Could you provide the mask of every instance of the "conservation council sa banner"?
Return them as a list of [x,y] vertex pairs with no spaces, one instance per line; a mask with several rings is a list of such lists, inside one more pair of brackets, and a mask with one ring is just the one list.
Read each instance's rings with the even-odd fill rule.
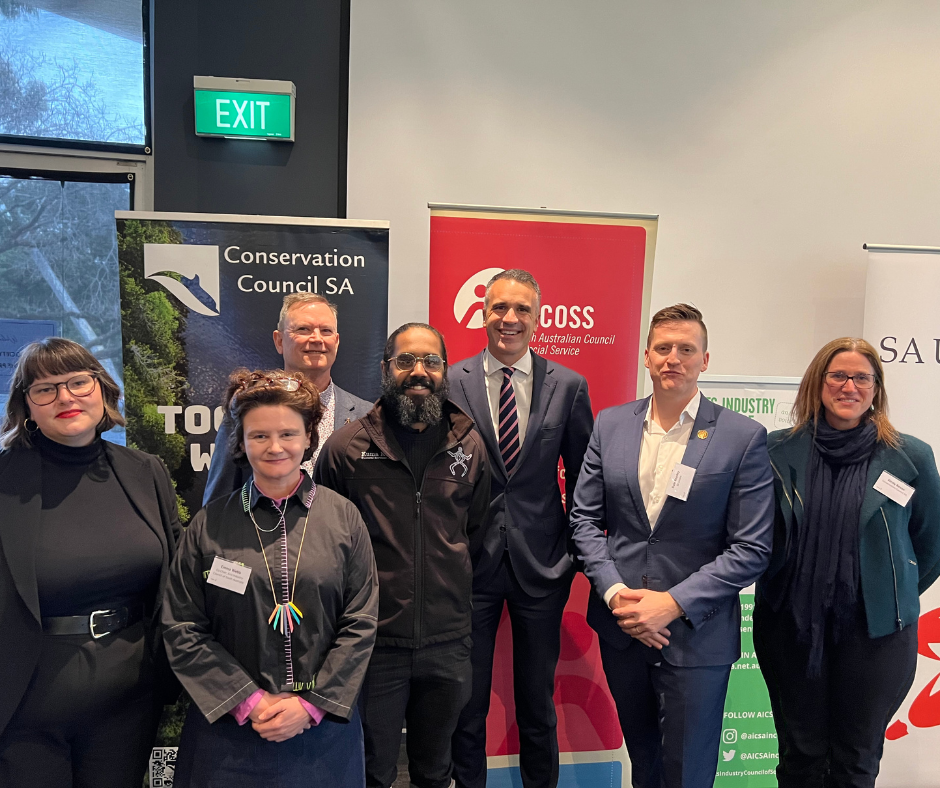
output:
[[284,296],[290,293],[319,293],[338,306],[341,343],[331,376],[340,387],[370,401],[377,396],[380,386],[380,366],[387,328],[388,256],[388,222],[372,221],[168,213],[116,212],[125,375],[125,400],[128,444],[164,458],[191,516],[200,507],[208,467],[222,415],[220,404],[227,378],[235,367],[280,368],[284,365],[272,342]]

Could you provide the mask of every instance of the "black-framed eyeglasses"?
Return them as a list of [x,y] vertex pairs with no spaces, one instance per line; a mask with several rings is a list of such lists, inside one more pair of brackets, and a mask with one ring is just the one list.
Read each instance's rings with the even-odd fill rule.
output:
[[97,376],[92,373],[82,373],[72,377],[65,381],[57,383],[46,382],[33,384],[26,389],[27,396],[32,403],[38,406],[43,406],[53,403],[58,397],[60,386],[65,386],[70,393],[77,397],[88,397],[96,388]]
[[868,373],[858,373],[854,375],[849,375],[840,371],[834,372],[826,372],[825,375],[827,384],[837,388],[841,388],[851,379],[857,389],[870,389],[874,386],[876,379],[875,375]]
[[434,354],[429,354],[422,357],[418,357],[410,353],[400,353],[398,356],[387,359],[388,362],[394,362],[396,367],[402,371],[409,371],[415,368],[417,363],[421,362],[424,369],[428,372],[436,372],[442,370],[445,365],[445,361],[440,355]]

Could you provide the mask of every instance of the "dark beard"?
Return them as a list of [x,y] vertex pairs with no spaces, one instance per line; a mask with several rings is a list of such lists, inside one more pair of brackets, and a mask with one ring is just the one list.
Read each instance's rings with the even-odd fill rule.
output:
[[[392,375],[384,375],[382,382],[382,403],[388,410],[392,418],[402,426],[406,427],[421,423],[433,426],[440,424],[444,414],[444,403],[448,397],[449,391],[446,377],[435,391],[433,381],[423,376],[407,378],[400,387]],[[432,391],[418,403],[403,392],[404,386],[417,379],[430,387]]]

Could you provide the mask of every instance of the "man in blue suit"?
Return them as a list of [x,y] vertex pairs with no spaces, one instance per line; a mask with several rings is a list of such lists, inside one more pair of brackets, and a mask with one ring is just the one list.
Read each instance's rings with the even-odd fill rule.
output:
[[[313,457],[303,466],[311,472],[322,446],[334,430],[363,416],[371,410],[372,404],[340,388],[331,378],[331,370],[336,358],[339,342],[337,306],[321,295],[310,293],[292,293],[284,297],[277,329],[272,333],[276,351],[283,356],[285,372],[304,374],[319,390],[323,415],[318,431],[318,445]],[[217,434],[202,505],[215,498],[229,495],[234,489],[239,489],[247,478],[247,467],[243,468],[235,463],[228,446],[232,430],[231,421],[226,417],[220,426]]]
[[533,353],[528,346],[539,321],[540,289],[529,271],[513,269],[496,274],[486,286],[484,312],[488,343],[482,353],[451,366],[451,398],[474,419],[486,445],[492,471],[490,515],[493,519],[474,578],[472,647],[473,689],[453,739],[454,775],[458,788],[482,788],[486,781],[486,718],[489,706],[495,639],[503,608],[507,604],[512,631],[514,697],[520,740],[520,769],[524,788],[554,788],[558,778],[558,749],[553,698],[555,670],[559,656],[561,620],[575,570],[568,550],[567,517],[558,483],[558,458],[564,461],[566,492],[573,493],[594,420],[584,377]]
[[773,521],[773,488],[764,427],[748,418],[714,404],[700,393],[696,379],[708,366],[707,331],[697,308],[681,304],[658,311],[651,323],[644,360],[653,384],[652,397],[602,411],[597,418],[574,498],[571,522],[575,544],[596,593],[591,595],[586,619],[599,635],[602,660],[631,761],[634,788],[711,788],[716,774],[725,697],[731,666],[740,657],[740,590],[756,581],[769,563]]

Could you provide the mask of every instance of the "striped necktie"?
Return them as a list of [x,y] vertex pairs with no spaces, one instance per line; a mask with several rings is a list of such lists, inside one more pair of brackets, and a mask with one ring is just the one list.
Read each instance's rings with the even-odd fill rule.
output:
[[507,473],[511,474],[518,459],[520,448],[518,416],[514,391],[512,385],[513,368],[502,367],[503,379],[499,399],[499,448]]

